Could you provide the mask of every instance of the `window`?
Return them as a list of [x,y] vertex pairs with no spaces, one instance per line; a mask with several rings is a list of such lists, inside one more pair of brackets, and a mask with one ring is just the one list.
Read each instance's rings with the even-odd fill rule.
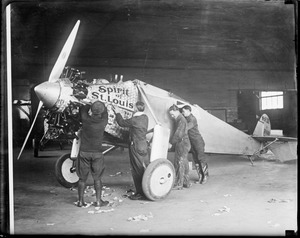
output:
[[281,91],[263,91],[265,92],[260,92],[260,110],[273,109],[282,109],[283,107],[283,92]]

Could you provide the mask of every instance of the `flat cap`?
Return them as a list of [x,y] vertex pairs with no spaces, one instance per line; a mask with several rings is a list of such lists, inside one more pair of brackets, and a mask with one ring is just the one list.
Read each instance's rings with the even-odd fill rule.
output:
[[103,103],[100,101],[95,101],[91,106],[91,110],[94,115],[97,115],[102,113],[103,112],[104,112],[105,107],[104,103]]

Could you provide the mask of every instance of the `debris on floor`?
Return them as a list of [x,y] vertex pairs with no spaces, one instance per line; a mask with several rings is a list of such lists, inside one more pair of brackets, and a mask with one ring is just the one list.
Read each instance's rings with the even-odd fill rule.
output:
[[146,221],[150,218],[153,218],[153,216],[151,212],[150,211],[149,215],[146,215],[142,214],[137,216],[131,217],[128,218],[127,221]]
[[218,209],[218,212],[213,214],[214,216],[218,216],[225,212],[230,212],[230,208],[226,206],[221,207],[223,208]]
[[113,212],[114,210],[114,208],[109,209],[105,210],[107,209],[94,208],[96,209],[96,211],[92,210],[93,211],[88,211],[89,214],[95,214],[104,213]]
[[105,186],[105,184],[102,188],[102,189],[109,190],[110,188]]
[[118,198],[119,197],[114,197],[113,199],[114,201],[123,202],[123,200]]
[[122,197],[125,198],[130,197],[128,196],[134,195],[134,191],[131,189],[130,189],[126,191],[126,194],[123,194]]
[[115,174],[108,175],[111,177],[113,177],[118,176],[122,174],[122,172],[118,172]]
[[267,222],[270,226],[276,228],[274,227],[279,227],[281,225],[278,223],[272,224],[272,221],[269,221]]
[[102,195],[103,197],[110,196],[113,194],[111,193],[105,193],[104,189],[103,191],[102,189]]
[[140,202],[140,204],[148,204],[150,202]]
[[110,196],[114,193],[112,192],[115,192],[115,189],[111,189],[110,187],[103,186],[102,189],[102,195],[103,197]]
[[85,189],[84,194],[87,196],[94,196],[96,192],[94,188],[94,186],[87,186]]
[[118,198],[119,197],[115,197],[114,196],[113,201],[109,201],[109,202],[108,206],[111,207],[116,207],[120,205],[121,202],[122,204],[123,200]]
[[223,207],[218,210],[218,211],[223,212],[230,212],[230,208],[226,206],[223,206]]
[[[94,186],[87,186],[84,191],[84,196],[86,197],[95,196],[96,192]],[[110,196],[114,190],[115,189],[110,189],[109,187],[103,186],[102,189],[101,193],[103,197],[108,196]],[[78,189],[75,187],[71,187],[70,190],[70,191],[74,192],[76,191],[77,193]],[[105,193],[105,190],[111,190],[111,193]]]
[[224,197],[231,197],[233,195],[229,194],[225,194]]
[[292,199],[277,199],[273,198],[271,199],[267,202],[272,203],[277,203],[275,202],[283,203],[287,203],[292,201]]
[[56,193],[55,189],[49,191],[51,192],[49,193],[57,195],[57,191]]

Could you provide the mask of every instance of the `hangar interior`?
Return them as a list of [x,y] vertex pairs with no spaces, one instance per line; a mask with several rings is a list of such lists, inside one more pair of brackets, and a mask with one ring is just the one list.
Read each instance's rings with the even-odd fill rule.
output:
[[[208,112],[235,127],[251,135],[259,117],[265,112],[270,118],[272,130],[280,135],[292,137],[297,137],[297,79],[296,75],[297,55],[297,15],[298,1],[278,0],[205,0],[201,1],[187,0],[162,0],[92,1],[39,1],[16,1],[11,3],[12,71],[13,126],[13,136],[14,150],[18,151],[26,136],[34,115],[32,107],[34,96],[31,91],[34,86],[48,80],[52,68],[67,37],[78,19],[81,23],[75,42],[66,65],[83,72],[86,80],[101,79],[112,79],[117,75],[123,75],[123,81],[138,79],[174,93],[193,104],[197,104]],[[271,96],[263,96],[263,92],[275,92],[275,98],[279,98],[281,103],[264,108],[263,100]],[[39,167],[32,159],[32,144],[27,142],[27,158],[34,169]],[[295,164],[292,164],[292,175],[288,175],[292,182],[286,187],[294,192]],[[49,148],[41,152],[43,160],[47,153],[53,154],[57,148],[54,144],[55,149]],[[22,162],[22,166],[15,165],[21,172],[23,167],[29,169],[29,165]],[[22,214],[17,224],[27,224]],[[216,158],[212,164],[221,169]],[[59,187],[54,194],[64,193]],[[44,233],[42,229],[37,228],[36,233]],[[228,159],[225,167],[234,162]],[[272,166],[267,165],[264,169],[272,170]],[[276,169],[281,171],[280,165],[275,164]],[[29,229],[25,229],[26,233],[35,233]],[[51,186],[52,180],[47,181],[47,186]],[[224,234],[231,234],[231,230],[226,230]],[[44,166],[54,163],[47,161]],[[98,234],[93,229],[90,234]],[[238,159],[238,165],[243,163]],[[241,229],[238,233],[244,234]]]

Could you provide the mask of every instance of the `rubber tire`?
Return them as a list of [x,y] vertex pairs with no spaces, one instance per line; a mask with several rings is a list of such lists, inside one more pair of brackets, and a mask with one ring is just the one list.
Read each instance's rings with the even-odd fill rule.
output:
[[[142,186],[144,194],[148,199],[153,201],[160,200],[161,200],[167,197],[171,191],[173,187],[175,180],[175,170],[173,165],[169,160],[165,159],[157,159],[155,160],[149,164],[144,173],[142,181]],[[163,178],[164,177],[168,177],[167,182],[169,183],[163,183],[165,187],[161,187],[161,178]]]
[[73,174],[70,170],[72,166],[73,162],[74,161],[70,159],[70,152],[69,154],[65,154],[63,155],[56,161],[55,166],[55,176],[58,182],[63,186],[67,188],[69,188],[76,187],[78,184],[79,178],[77,175],[76,171],[73,172]]

